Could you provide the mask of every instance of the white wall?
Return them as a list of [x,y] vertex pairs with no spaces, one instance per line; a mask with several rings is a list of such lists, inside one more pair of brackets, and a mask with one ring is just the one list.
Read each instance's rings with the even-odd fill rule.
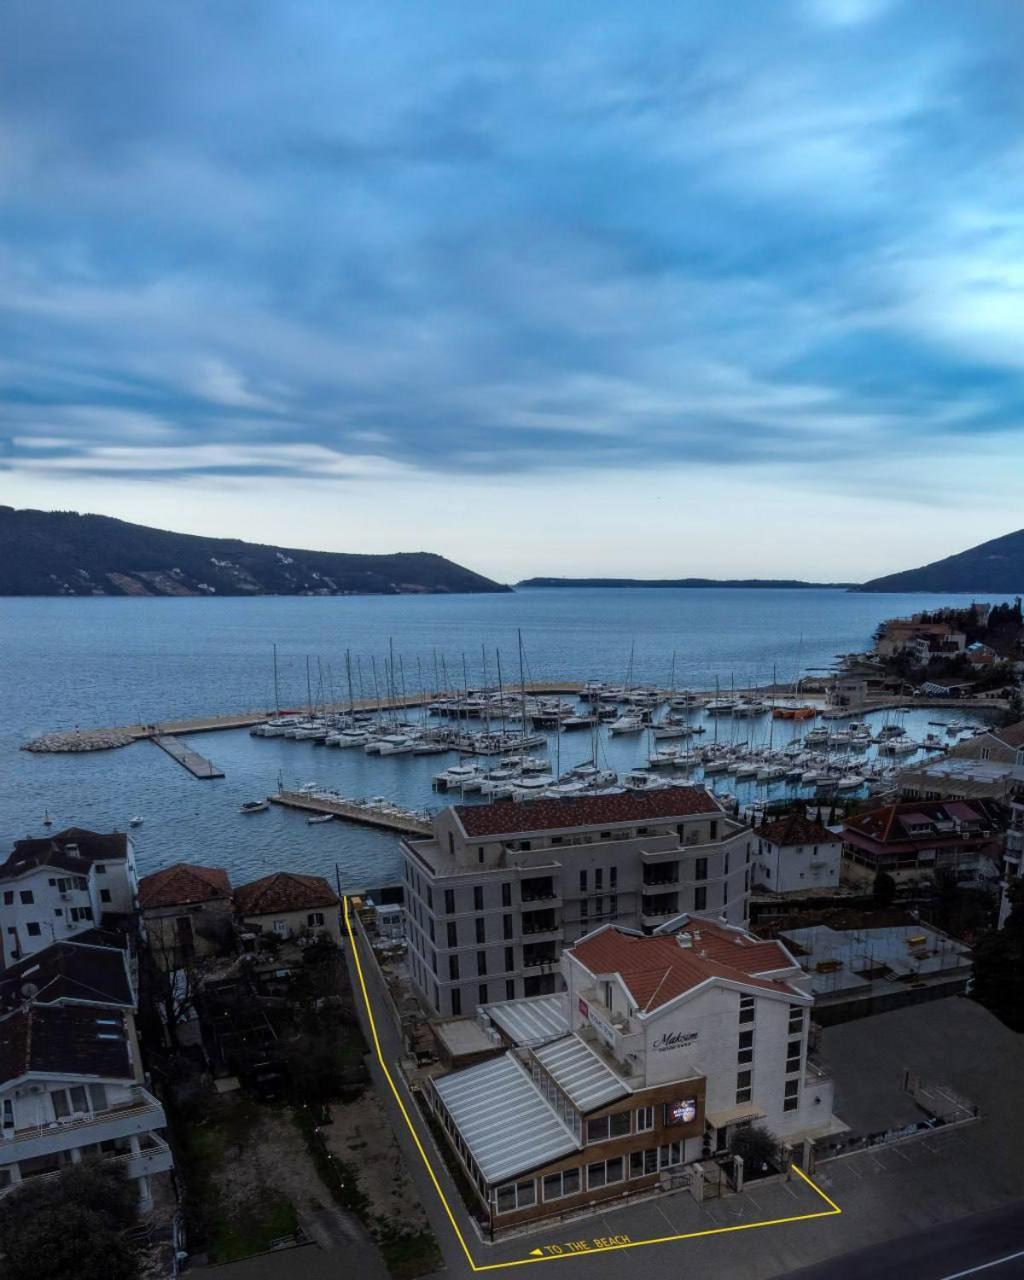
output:
[[[22,957],[33,954],[57,942],[98,925],[101,909],[95,875],[91,868],[88,877],[80,877],[54,867],[38,867],[17,877],[0,881],[0,927],[2,931],[4,962],[11,963],[17,951]],[[74,920],[72,912],[90,908],[93,918]],[[29,924],[38,925],[38,932],[30,935]],[[23,895],[31,895],[32,901],[28,903],[22,901]],[[67,881],[67,888],[61,891],[59,884]],[[86,888],[75,887],[84,880]]]
[[842,841],[810,845],[798,845],[782,846],[760,838],[756,844],[754,859],[755,871],[754,882],[776,893],[797,893],[817,888],[834,887],[839,885],[842,854]]

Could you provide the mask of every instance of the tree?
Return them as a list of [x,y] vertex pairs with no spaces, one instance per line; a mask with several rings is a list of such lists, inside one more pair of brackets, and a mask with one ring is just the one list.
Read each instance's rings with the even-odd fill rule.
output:
[[1014,1031],[1024,1032],[1024,882],[1017,878],[1009,886],[1007,892],[1012,908],[1002,929],[988,931],[978,938],[974,950],[974,976],[972,996]]
[[875,874],[872,892],[874,906],[879,909],[886,909],[892,906],[896,892],[896,882],[890,874],[884,871],[880,871]]
[[776,1136],[764,1126],[751,1125],[741,1127],[735,1130],[730,1138],[729,1147],[730,1154],[741,1157],[744,1162],[745,1173],[748,1178],[763,1171],[761,1166],[778,1167],[780,1163],[780,1153],[779,1142]]
[[0,1251],[3,1255],[2,1273],[4,1280],[136,1280],[138,1269],[134,1252],[120,1233],[136,1220],[136,1191],[119,1167],[89,1161],[68,1169],[53,1181],[31,1181],[7,1195],[0,1203]]
[[180,1049],[178,1028],[194,1016],[195,1002],[202,984],[203,976],[201,966],[195,956],[170,942],[166,933],[152,931],[140,949],[141,976],[144,996],[143,1005],[157,1010],[168,1041],[174,1051]]

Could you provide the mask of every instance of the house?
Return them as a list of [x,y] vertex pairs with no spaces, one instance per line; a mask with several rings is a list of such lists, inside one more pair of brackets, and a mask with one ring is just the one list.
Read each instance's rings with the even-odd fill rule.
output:
[[0,1188],[0,1198],[29,1178],[50,1176],[90,1155],[114,1160],[137,1185],[140,1212],[153,1205],[153,1180],[169,1174],[174,1160],[161,1132],[167,1121],[160,1101],[146,1088],[134,1023],[135,997],[123,950],[68,940],[44,949],[10,967],[0,981]]
[[752,832],[756,840],[753,862],[753,880],[755,885],[775,893],[796,894],[819,888],[833,888],[839,886],[842,855],[842,838],[821,824],[800,813],[792,813],[763,823]]
[[933,877],[938,870],[948,869],[961,879],[997,879],[1008,812],[1004,805],[990,799],[941,801],[910,801],[889,805],[845,820],[843,832],[843,878],[853,885],[870,888],[878,872],[885,871],[899,884]]
[[1011,815],[1005,835],[1003,858],[1003,873],[998,921],[999,929],[1004,926],[1012,908],[1009,893],[1010,885],[1020,877],[1024,866],[1024,799],[1013,801],[1010,806]]
[[6,861],[0,867],[0,921],[2,961],[6,965],[103,922],[121,923],[135,914],[139,902],[133,843],[126,833],[101,834],[81,828],[70,828],[50,837],[16,841]]
[[341,941],[338,896],[324,877],[287,872],[277,872],[234,890],[234,902],[236,914],[245,927],[274,933],[283,939],[295,938],[309,934],[324,934],[339,946]]
[[999,728],[990,728],[956,744],[949,752],[949,756],[958,759],[970,759],[1008,765],[1024,765],[1024,720]]
[[433,817],[431,837],[402,841],[409,973],[420,1000],[434,1013],[445,1018],[463,1015],[496,999],[553,994],[561,987],[561,949],[606,921],[649,931],[683,912],[709,913],[740,925],[748,920],[751,832],[730,818],[712,793],[699,786],[675,786],[657,790],[566,796],[557,799],[454,806]]
[[909,650],[917,656],[923,651],[926,657],[933,653],[949,656],[964,652],[967,645],[967,636],[950,622],[937,620],[921,613],[907,619],[892,619],[884,622],[875,643],[875,651],[881,658],[890,658]]
[[838,677],[829,689],[827,697],[830,706],[852,709],[859,709],[865,705],[868,691],[868,683],[866,677],[854,675]]
[[966,647],[965,656],[972,667],[979,669],[986,669],[999,664],[1002,660],[997,652],[989,646],[979,642],[975,642]]
[[225,869],[178,863],[146,875],[139,883],[139,898],[144,930],[157,962],[164,968],[173,969],[195,959],[214,954],[225,936],[230,934],[232,922],[232,893],[229,877]]
[[673,1184],[688,1165],[726,1147],[734,1130],[758,1120],[790,1142],[835,1131],[831,1083],[807,1058],[809,996],[806,977],[781,943],[761,941],[742,928],[691,916],[677,932],[649,934],[605,924],[564,950],[560,961],[565,990],[556,995],[489,1005],[480,1013],[512,1046],[499,1058],[429,1081],[428,1099],[475,1192],[480,1212],[493,1231]]

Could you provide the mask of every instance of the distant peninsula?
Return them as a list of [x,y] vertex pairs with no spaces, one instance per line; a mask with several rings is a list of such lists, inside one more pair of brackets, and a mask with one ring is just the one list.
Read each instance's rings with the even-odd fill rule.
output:
[[797,580],[736,579],[722,580],[703,578],[662,579],[533,577],[516,583],[517,589],[545,588],[749,588],[780,589],[850,589],[851,583],[816,583]]
[[0,505],[0,596],[116,596],[155,597],[291,595],[322,596],[508,592],[509,588],[436,554],[417,552],[372,555],[304,550],[170,532],[98,515],[18,509]]
[[962,552],[917,568],[876,578],[852,589],[861,592],[880,592],[986,593],[1015,595],[1024,591],[1024,530],[1019,530],[986,542]]

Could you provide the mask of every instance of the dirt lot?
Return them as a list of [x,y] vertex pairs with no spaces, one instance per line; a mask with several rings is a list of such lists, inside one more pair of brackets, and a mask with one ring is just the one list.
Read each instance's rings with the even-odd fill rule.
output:
[[427,1228],[427,1218],[408,1174],[388,1120],[374,1092],[367,1089],[355,1102],[331,1106],[332,1123],[322,1129],[323,1135],[330,1151],[346,1164],[357,1169],[360,1188],[368,1200],[371,1215],[407,1232],[418,1232]]

